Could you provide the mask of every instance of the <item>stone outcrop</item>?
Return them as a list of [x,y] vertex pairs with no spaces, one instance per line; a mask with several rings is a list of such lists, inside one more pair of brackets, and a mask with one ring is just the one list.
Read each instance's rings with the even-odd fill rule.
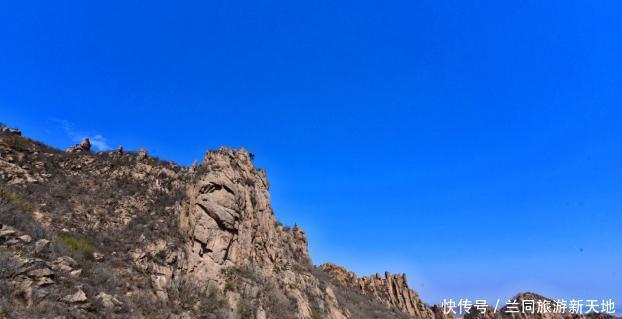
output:
[[[216,282],[224,286],[228,277],[227,272],[235,268],[251,269],[258,277],[277,283],[277,288],[283,290],[287,287],[287,292],[295,303],[295,318],[307,318],[311,316],[312,311],[309,299],[315,298],[319,308],[326,309],[333,313],[335,318],[345,318],[344,314],[339,310],[335,300],[324,297],[319,288],[319,281],[309,274],[303,275],[311,266],[307,248],[307,237],[297,225],[291,230],[279,225],[270,206],[269,185],[264,170],[255,168],[247,151],[243,149],[237,150],[222,147],[216,151],[207,152],[198,172],[196,182],[188,188],[189,203],[181,210],[179,223],[180,228],[187,236],[187,254],[186,273],[195,275],[199,280]],[[232,296],[233,300],[244,296]],[[315,296],[307,296],[310,291]]]
[[85,293],[80,289],[79,288],[76,292],[70,295],[65,296],[62,300],[69,303],[79,303],[87,301],[88,299]]
[[257,170],[252,163],[248,154],[244,149],[236,150],[222,148],[207,153],[201,165],[204,173],[198,176],[198,181],[188,190],[189,203],[180,215],[180,228],[187,233],[191,244],[190,250],[196,253],[200,260],[190,262],[188,267],[193,268],[197,262],[212,271],[217,271],[224,267],[249,263],[267,271],[286,269],[296,263],[306,266],[311,264],[306,247],[307,240],[303,231],[297,226],[291,231],[279,225],[270,206],[269,187],[264,170]]
[[148,153],[147,149],[143,148],[140,148],[137,154],[138,155],[137,158],[139,160],[143,160],[147,158],[148,154]]
[[21,136],[22,133],[21,132],[19,129],[2,126],[1,128],[0,126],[0,132],[3,133],[10,135],[14,135]]
[[360,290],[363,294],[372,297],[388,306],[394,307],[411,316],[419,318],[428,318],[432,319],[440,315],[422,301],[414,290],[409,288],[405,274],[395,275],[386,272],[382,278],[378,272],[372,276],[357,277],[355,273],[351,272],[340,266],[330,263],[326,263],[319,267],[337,282],[343,285],[351,288]]
[[84,138],[82,142],[78,144],[77,143],[74,147],[70,147],[65,151],[69,152],[74,153],[86,152],[90,152],[92,146],[89,139],[88,138]]

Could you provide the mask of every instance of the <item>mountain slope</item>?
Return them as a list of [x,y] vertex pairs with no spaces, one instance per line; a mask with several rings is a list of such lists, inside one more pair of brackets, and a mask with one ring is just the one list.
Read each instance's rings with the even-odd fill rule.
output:
[[308,252],[306,235],[299,226],[290,228],[278,223],[270,206],[269,184],[265,171],[255,167],[248,151],[225,148],[207,152],[200,166],[184,167],[149,156],[145,150],[130,152],[117,151],[93,153],[87,140],[63,152],[22,136],[19,131],[2,128],[0,132],[0,318],[332,318],[406,318],[449,319],[440,307],[426,305],[408,285],[405,275],[378,275],[359,278],[353,273],[332,263],[314,267]]
[[54,315],[72,317],[100,317],[223,318],[351,318],[362,309],[375,318],[402,318],[405,314],[357,291],[347,291],[311,264],[305,234],[297,225],[291,229],[277,222],[271,208],[265,171],[254,168],[248,151],[224,148],[207,152],[201,165],[189,168],[156,159],[143,152],[123,152],[91,153],[87,142],[62,152],[9,131],[0,133],[0,259],[4,266],[0,285],[3,290],[0,308],[5,316],[30,318]]

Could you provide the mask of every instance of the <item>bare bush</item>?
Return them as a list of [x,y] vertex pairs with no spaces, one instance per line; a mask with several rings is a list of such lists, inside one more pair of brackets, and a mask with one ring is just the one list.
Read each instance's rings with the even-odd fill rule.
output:
[[265,307],[268,317],[277,317],[285,319],[295,318],[296,309],[295,302],[289,299],[281,289],[272,281],[266,280],[262,285],[262,293]]
[[204,289],[196,284],[196,280],[190,276],[178,276],[173,278],[167,287],[167,291],[170,299],[186,310],[192,309],[195,305],[199,303],[204,294]]
[[32,218],[32,213],[15,208],[11,203],[0,201],[0,224],[9,225],[26,233],[36,239],[46,238],[48,235],[46,229]]
[[132,295],[130,302],[131,301],[137,311],[141,313],[143,317],[156,319],[163,318],[169,318],[171,314],[170,309],[165,303],[160,300],[153,294],[148,291],[140,291],[139,293]]
[[205,293],[201,299],[199,307],[199,314],[201,319],[226,319],[230,318],[228,309],[229,305],[227,300],[224,295],[219,288],[214,285],[210,285]]
[[110,292],[115,292],[122,284],[121,280],[114,271],[104,265],[100,264],[95,264],[86,275],[91,284],[95,287],[103,288]]

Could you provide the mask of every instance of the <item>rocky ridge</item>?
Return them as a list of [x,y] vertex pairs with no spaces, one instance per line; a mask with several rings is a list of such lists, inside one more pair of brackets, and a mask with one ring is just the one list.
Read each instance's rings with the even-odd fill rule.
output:
[[22,136],[20,131],[3,127],[0,131],[0,318],[258,318],[409,318],[448,319],[439,306],[427,306],[408,285],[405,275],[378,274],[359,278],[345,268],[330,264],[314,267],[308,252],[306,234],[299,226],[287,227],[278,222],[270,205],[269,184],[265,170],[256,168],[247,150],[224,148],[206,152],[201,164],[185,167],[151,157],[144,148],[138,152],[124,151],[121,146],[117,151],[93,153],[87,140],[63,152]]
[[[5,269],[0,280],[0,315],[13,318],[66,317],[93,318],[102,316],[124,318],[351,318],[353,308],[338,300],[343,294],[310,263],[305,232],[298,226],[291,228],[281,225],[276,219],[270,206],[269,187],[265,171],[255,168],[248,151],[225,148],[207,152],[201,164],[190,168],[159,160],[142,151],[91,152],[87,140],[64,152],[4,130],[0,135],[0,223],[3,235],[0,241],[0,261]],[[363,299],[374,312],[383,313],[382,304]],[[397,318],[394,314],[384,318]]]
[[372,276],[357,277],[356,274],[340,266],[330,263],[326,263],[320,266],[320,269],[325,272],[338,283],[351,289],[357,289],[365,295],[370,296],[389,307],[394,307],[407,314],[413,317],[420,318],[447,318],[442,312],[437,311],[438,307],[430,307],[423,302],[415,291],[409,288],[405,274],[400,274],[393,275],[386,271],[383,279],[379,272]]

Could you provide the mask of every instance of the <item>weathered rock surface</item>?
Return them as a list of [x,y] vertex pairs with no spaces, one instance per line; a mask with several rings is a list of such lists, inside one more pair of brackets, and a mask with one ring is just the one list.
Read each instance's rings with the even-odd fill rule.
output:
[[384,278],[378,273],[373,276],[358,277],[353,273],[340,266],[331,263],[327,263],[320,266],[320,269],[325,272],[338,283],[352,289],[358,289],[365,295],[372,297],[388,306],[392,306],[411,316],[419,318],[435,318],[439,314],[435,314],[434,310],[423,302],[415,291],[409,288],[405,274],[399,275],[395,275],[385,272]]
[[[279,225],[270,206],[269,187],[265,171],[256,169],[251,160],[248,152],[243,149],[237,150],[223,148],[207,153],[198,171],[197,180],[188,190],[189,203],[182,209],[179,222],[180,228],[187,236],[187,257],[186,272],[205,282],[214,281],[224,285],[229,278],[231,269],[250,269],[264,282],[276,282],[275,289],[286,295],[294,302],[294,308],[289,310],[297,318],[309,318],[314,310],[309,300],[313,299],[317,307],[333,313],[335,318],[345,317],[335,300],[324,297],[319,288],[321,283],[309,273],[311,264],[307,249],[307,240],[303,231],[297,226],[291,230]],[[249,287],[250,291],[243,291],[230,299],[248,298],[248,294],[256,294],[255,288]]]
[[90,152],[92,146],[89,139],[88,138],[84,138],[82,142],[72,147],[70,147],[65,151],[70,152]]
[[100,301],[105,308],[110,309],[117,307],[122,305],[122,303],[115,297],[104,292],[100,292],[96,297],[96,299]]
[[80,289],[79,288],[76,292],[70,295],[65,296],[62,300],[69,303],[78,303],[87,301],[88,299],[85,293]]
[[139,160],[143,160],[147,158],[148,154],[147,150],[144,148],[142,148],[138,151],[137,155],[138,153],[137,159]]

